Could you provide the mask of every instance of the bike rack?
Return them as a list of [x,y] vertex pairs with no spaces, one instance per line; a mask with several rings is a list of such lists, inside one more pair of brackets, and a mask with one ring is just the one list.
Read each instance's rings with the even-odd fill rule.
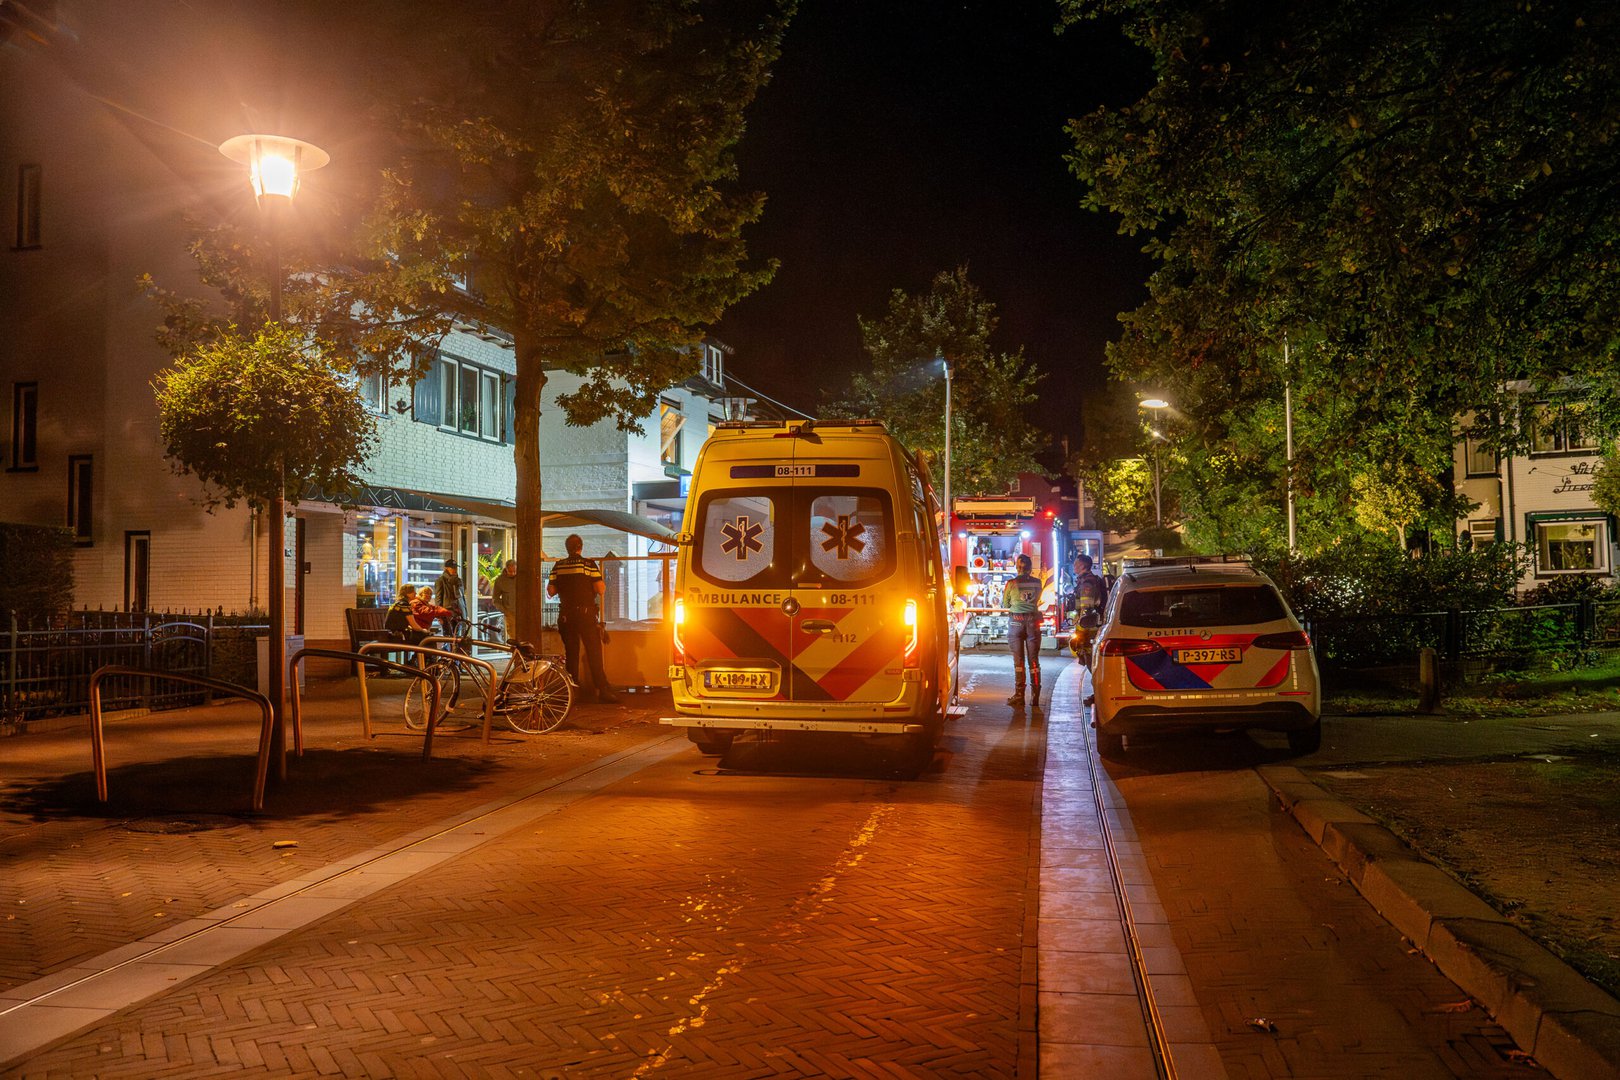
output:
[[[377,652],[406,652],[484,668],[489,674],[488,686],[484,696],[484,719],[481,743],[486,746],[490,743],[494,708],[494,697],[498,678],[494,666],[486,661],[459,653],[394,642],[371,642],[362,646],[358,653],[364,655],[368,663],[372,662],[371,654]],[[371,738],[369,700],[362,674],[361,681],[362,700],[364,708],[364,731],[367,738]],[[427,725],[430,733],[443,718],[438,716],[437,704],[432,704],[434,719]],[[437,693],[437,684],[434,680],[435,697]]]
[[218,679],[119,665],[104,665],[91,674],[89,688],[92,756],[99,802],[107,803],[108,795],[101,697],[101,681],[108,676],[131,676],[155,679],[159,678],[191,685],[250,700],[259,706],[263,717],[262,721],[251,809],[262,811],[270,757],[273,726],[273,714],[268,698],[244,687]]
[[[431,684],[430,707],[437,714],[439,691],[437,681],[429,678],[421,668],[356,652],[310,647],[298,651],[289,658],[289,669],[291,676],[291,716],[293,728],[295,755],[303,756],[301,693],[297,676],[299,662],[308,656],[345,660],[357,665],[364,665],[394,671]],[[359,679],[363,709],[362,721],[364,737],[371,739],[369,701],[364,668],[357,666],[355,670]],[[433,730],[431,725],[424,734],[423,761],[431,758]]]

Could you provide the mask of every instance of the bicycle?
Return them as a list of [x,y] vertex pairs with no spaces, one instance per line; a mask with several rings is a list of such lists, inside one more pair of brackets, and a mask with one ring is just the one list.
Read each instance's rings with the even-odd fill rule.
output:
[[[496,680],[493,710],[509,728],[523,734],[540,734],[552,731],[564,722],[573,705],[574,687],[562,664],[554,658],[541,656],[531,644],[513,639],[505,644],[474,635],[474,626],[461,619],[452,651],[469,653],[474,644],[510,653],[507,665]],[[435,722],[441,725],[460,701],[464,679],[472,684],[469,697],[480,709],[489,691],[488,675],[483,669],[446,659],[435,659],[425,668],[439,686],[440,710]],[[404,711],[406,726],[414,730],[427,729],[431,688],[425,680],[414,680],[406,692]]]

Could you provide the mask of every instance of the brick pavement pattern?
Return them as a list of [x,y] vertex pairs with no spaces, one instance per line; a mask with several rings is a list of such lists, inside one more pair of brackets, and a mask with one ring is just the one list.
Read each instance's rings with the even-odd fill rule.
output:
[[[1325,1078],[1503,1078],[1542,1075],[1517,1054],[1509,1037],[1376,914],[1292,819],[1272,807],[1267,790],[1249,767],[1222,771],[1221,736],[1147,749],[1109,767],[1130,804],[1161,900],[1169,911],[1173,933],[1229,1074],[1235,1080],[1304,1076]],[[1187,814],[1189,797],[1204,808],[1195,818]],[[1257,1019],[1275,1026],[1275,1032],[1258,1030]]]
[[1031,805],[1039,779],[1039,727],[998,720],[952,738],[948,767],[912,784],[874,777],[871,765],[836,759],[812,763],[813,779],[780,772],[784,764],[734,755],[734,774],[689,751],[189,982],[26,1061],[19,1076],[212,1076],[224,1069],[262,1075],[437,1076],[1014,1076],[1019,1058]]

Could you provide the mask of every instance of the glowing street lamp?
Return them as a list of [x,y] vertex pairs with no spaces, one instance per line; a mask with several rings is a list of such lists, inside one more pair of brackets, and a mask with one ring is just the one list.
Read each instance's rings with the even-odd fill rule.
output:
[[953,372],[953,363],[940,352],[935,355],[942,366],[945,382],[945,407],[944,411],[945,423],[944,448],[944,510],[947,530],[950,526],[952,512],[951,497],[951,456],[952,410],[951,387]]
[[1156,397],[1147,397],[1139,400],[1139,406],[1153,412],[1153,427],[1151,431],[1155,441],[1153,455],[1155,512],[1156,526],[1162,527],[1162,507],[1160,462],[1158,442],[1165,439],[1159,430],[1159,412],[1169,406],[1169,401]]
[[[282,317],[282,275],[279,240],[279,217],[299,189],[302,174],[328,164],[330,155],[308,142],[283,136],[252,134],[233,137],[219,147],[223,156],[247,166],[255,197],[265,215],[271,255],[270,282],[270,320],[279,323]],[[277,758],[279,775],[285,779],[285,683],[287,671],[285,625],[285,524],[284,473],[278,461],[278,483],[267,511],[269,557],[267,561],[268,586],[269,656],[268,683],[273,714],[273,749]]]

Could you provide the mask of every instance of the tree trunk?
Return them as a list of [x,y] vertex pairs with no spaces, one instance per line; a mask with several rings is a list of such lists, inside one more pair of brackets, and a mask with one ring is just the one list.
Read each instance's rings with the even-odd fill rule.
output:
[[547,380],[542,355],[529,332],[519,330],[514,337],[516,368],[513,451],[516,477],[516,505],[518,562],[516,628],[507,630],[509,635],[540,646],[543,615],[542,574],[543,566],[542,517],[542,484],[538,434],[541,399]]

